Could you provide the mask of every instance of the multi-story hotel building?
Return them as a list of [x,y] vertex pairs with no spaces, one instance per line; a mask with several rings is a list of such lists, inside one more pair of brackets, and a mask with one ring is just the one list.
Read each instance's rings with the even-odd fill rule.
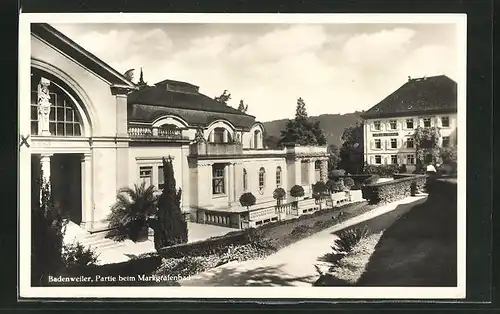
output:
[[257,198],[257,207],[275,203],[272,192],[279,186],[288,191],[296,184],[304,187],[306,195],[311,194],[311,185],[319,180],[327,180],[327,147],[288,147],[282,150],[267,150],[263,144],[263,125],[250,116],[200,93],[199,87],[189,83],[167,80],[140,89],[121,74],[48,24],[31,24],[31,154],[32,182],[40,176],[39,169],[43,170],[43,176],[51,180],[54,203],[68,212],[72,221],[91,233],[107,229],[106,219],[115,200],[118,189],[144,181],[159,188],[163,185],[162,158],[171,156],[173,163],[177,187],[182,189],[182,208],[194,222],[217,224],[239,229],[248,212],[239,205],[239,196],[245,192],[252,192]]
[[[442,147],[449,146],[456,146],[457,140],[457,83],[446,76],[436,76],[411,79],[390,95],[361,115],[364,121],[364,159],[367,164],[379,165],[384,164],[416,164],[414,134],[417,127],[427,128],[436,126],[439,131],[438,145]],[[430,156],[426,156],[427,162]]]

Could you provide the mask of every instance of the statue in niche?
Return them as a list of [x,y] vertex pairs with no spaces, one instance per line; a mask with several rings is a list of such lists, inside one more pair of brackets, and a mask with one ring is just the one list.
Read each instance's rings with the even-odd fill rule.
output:
[[238,144],[242,144],[241,143],[240,133],[236,132],[235,131],[234,138],[234,142]]
[[40,134],[47,134],[49,131],[49,121],[50,105],[51,107],[50,100],[50,96],[48,86],[50,85],[50,81],[45,78],[41,78],[40,82],[38,85],[38,107],[39,129]]

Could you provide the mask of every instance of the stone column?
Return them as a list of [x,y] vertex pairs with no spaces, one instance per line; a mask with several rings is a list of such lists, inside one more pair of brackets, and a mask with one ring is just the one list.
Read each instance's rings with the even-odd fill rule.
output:
[[188,158],[189,152],[189,145],[183,145],[181,149],[182,149],[182,155],[181,153],[182,160],[181,164],[182,174],[182,206],[184,211],[189,211],[191,203],[190,198],[191,189],[190,184],[190,177],[189,173],[190,171]]
[[42,154],[40,160],[42,173],[43,175],[43,179],[47,182],[49,182],[51,174],[50,167],[51,169],[51,158],[52,154]]
[[228,197],[228,202],[230,206],[234,201],[234,194],[235,182],[234,169],[234,165],[233,163],[229,163],[228,166],[228,191],[227,189]]
[[308,172],[309,180],[308,178],[309,185],[311,185],[315,183],[315,159],[309,159],[308,166]]
[[326,183],[328,179],[328,161],[327,159],[323,159],[322,161],[321,159],[321,170],[320,177],[321,175],[321,180]]
[[223,142],[226,143],[228,142],[228,131],[225,129],[224,128],[223,135]]
[[50,85],[50,81],[47,79],[42,77],[38,85],[37,95],[38,113],[38,135],[47,136],[51,135],[49,128],[49,116],[51,108],[50,97],[48,86]]
[[93,213],[92,190],[92,162],[91,153],[87,153],[83,155],[81,162],[81,171],[82,205],[82,218],[81,227],[83,227],[87,230],[91,230],[93,226]]
[[302,180],[301,176],[302,172],[301,164],[301,160],[300,158],[296,158],[295,161],[295,184],[293,185],[302,185]]
[[198,206],[203,207],[211,204],[212,200],[212,163],[204,163],[202,164],[198,164]]

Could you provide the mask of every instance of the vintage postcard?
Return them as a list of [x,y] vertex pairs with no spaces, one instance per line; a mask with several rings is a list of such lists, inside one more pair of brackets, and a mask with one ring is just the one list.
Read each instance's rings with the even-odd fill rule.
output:
[[236,298],[304,300],[313,299],[465,299],[465,248],[466,15],[454,14],[21,14],[19,36],[20,185],[19,190],[19,298]]

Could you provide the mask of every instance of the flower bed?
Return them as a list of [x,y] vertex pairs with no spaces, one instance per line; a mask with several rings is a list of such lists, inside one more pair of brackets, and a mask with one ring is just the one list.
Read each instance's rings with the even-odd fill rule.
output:
[[415,184],[416,189],[420,191],[424,189],[426,182],[426,175],[398,175],[400,178],[390,181],[365,185],[362,189],[363,198],[367,200],[372,204],[376,204],[382,202],[386,203],[402,199],[411,195],[412,193],[412,184]]

